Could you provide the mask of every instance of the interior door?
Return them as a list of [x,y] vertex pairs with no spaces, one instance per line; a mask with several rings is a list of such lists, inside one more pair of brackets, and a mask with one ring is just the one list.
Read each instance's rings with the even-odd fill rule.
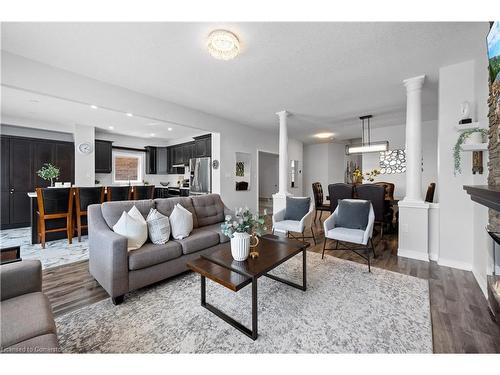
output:
[[9,206],[10,196],[10,185],[9,183],[10,179],[9,175],[10,169],[10,157],[9,153],[10,145],[10,138],[1,137],[1,164],[0,179],[1,211],[0,223],[1,227],[3,227],[10,224],[10,210]]
[[22,224],[29,225],[31,216],[30,209],[30,200],[26,193],[34,191],[34,177],[32,159],[32,141],[24,139],[19,139],[11,138],[9,148],[9,159],[10,195],[9,209],[10,207],[10,225],[17,225]]

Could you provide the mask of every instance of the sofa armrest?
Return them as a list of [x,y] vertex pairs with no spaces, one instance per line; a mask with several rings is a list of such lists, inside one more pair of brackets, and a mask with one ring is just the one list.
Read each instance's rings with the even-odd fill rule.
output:
[[101,209],[101,205],[91,205],[88,209],[88,226],[89,248],[89,268],[90,272],[99,283],[108,293],[112,298],[121,296],[128,292],[129,287],[128,280],[128,259],[127,238],[116,233],[108,227],[102,215]]
[[335,228],[335,213],[332,213],[323,223],[324,231],[326,237],[327,232],[332,229]]
[[1,301],[22,295],[24,294],[42,291],[42,273],[41,262],[38,260],[25,260],[23,261],[1,265],[0,269]]

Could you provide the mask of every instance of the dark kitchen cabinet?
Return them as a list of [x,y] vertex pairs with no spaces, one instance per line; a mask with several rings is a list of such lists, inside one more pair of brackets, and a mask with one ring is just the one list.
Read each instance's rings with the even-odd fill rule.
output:
[[157,174],[167,174],[168,172],[167,159],[168,158],[167,153],[167,147],[158,147],[157,150]]
[[30,222],[30,200],[27,194],[35,191],[36,187],[48,187],[51,183],[42,179],[35,173],[46,163],[50,163],[60,169],[60,175],[57,181],[74,183],[74,143],[58,141],[11,136],[1,136],[1,203],[2,207],[0,223],[1,229],[29,226]]
[[211,157],[211,134],[207,134],[209,135],[198,136],[200,137],[194,137],[195,141],[194,142],[194,157],[198,158],[203,157]]
[[157,147],[149,146],[145,146],[146,152],[146,174],[156,174],[157,172]]
[[174,147],[174,164],[178,165],[180,164],[184,164],[184,159],[183,146],[181,145],[177,145],[175,146]]
[[95,140],[95,173],[112,173],[112,142],[110,141],[99,140]]
[[189,164],[190,159],[194,157],[194,154],[195,142],[188,142],[190,143],[183,144],[183,156],[184,164],[188,166]]

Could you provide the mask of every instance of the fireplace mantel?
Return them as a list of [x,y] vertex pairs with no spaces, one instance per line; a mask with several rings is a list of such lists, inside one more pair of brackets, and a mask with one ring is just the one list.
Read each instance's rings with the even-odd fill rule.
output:
[[464,185],[463,187],[466,192],[471,195],[472,200],[487,207],[495,210],[500,212],[500,186],[476,185]]

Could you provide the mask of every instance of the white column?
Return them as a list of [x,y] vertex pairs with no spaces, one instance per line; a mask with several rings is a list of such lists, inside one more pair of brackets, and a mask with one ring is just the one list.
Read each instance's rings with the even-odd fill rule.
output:
[[398,256],[427,261],[429,260],[429,205],[423,201],[422,194],[422,106],[421,96],[425,75],[405,79],[404,84],[406,88],[407,98],[406,139],[406,161],[407,165],[406,176],[406,194],[404,199],[399,202],[399,223]]
[[287,187],[288,181],[288,172],[289,168],[288,163],[288,145],[287,122],[287,117],[289,113],[285,110],[276,113],[279,118],[279,186],[278,193],[273,195],[273,212],[275,213],[285,208],[286,208],[286,197],[291,195],[288,191]]
[[425,75],[414,77],[403,81],[406,88],[407,96],[406,127],[406,161],[407,165],[406,174],[406,193],[404,201],[411,202],[422,202],[422,148],[422,106],[421,102],[422,88],[425,79]]
[[285,195],[287,194],[288,166],[288,145],[287,124],[287,120],[288,112],[285,110],[276,113],[279,118],[279,189],[278,194]]

